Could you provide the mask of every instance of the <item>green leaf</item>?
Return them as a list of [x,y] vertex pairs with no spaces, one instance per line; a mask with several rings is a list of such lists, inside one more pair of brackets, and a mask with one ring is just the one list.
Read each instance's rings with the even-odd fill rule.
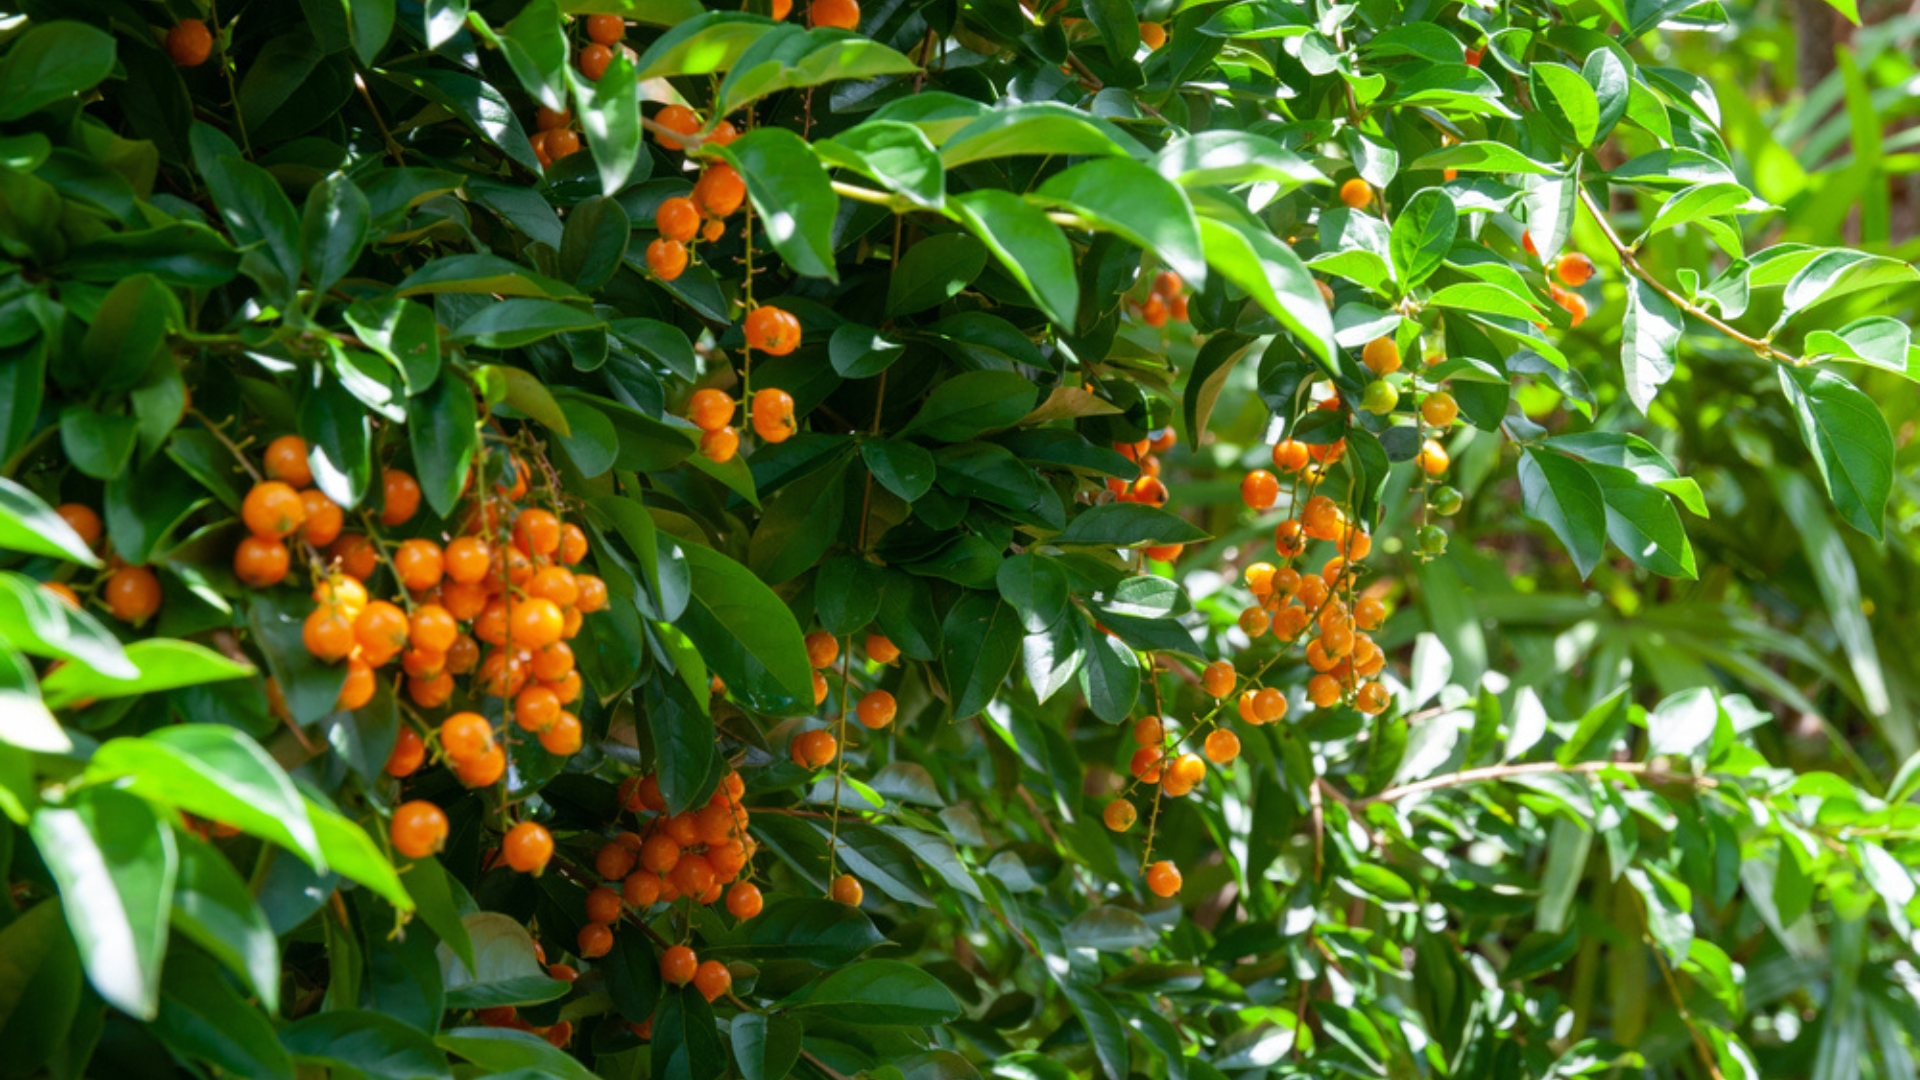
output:
[[909,502],[917,501],[931,489],[935,480],[936,465],[932,454],[923,448],[903,440],[873,439],[861,441],[862,457],[873,476],[883,487]]
[[782,1080],[797,1062],[801,1048],[803,1028],[797,1019],[779,1014],[743,1013],[730,1022],[730,1034],[734,1058],[739,1065],[743,1080]]
[[567,65],[569,49],[562,27],[560,10],[554,0],[532,0],[498,32],[496,39],[520,84],[538,103],[556,111],[565,109],[567,101]]
[[1598,483],[1606,508],[1607,532],[1614,545],[1640,566],[1667,577],[1693,578],[1697,576],[1692,548],[1677,513],[1664,491],[1643,481],[1630,469],[1589,462],[1585,467]]
[[143,799],[111,788],[86,789],[67,806],[44,806],[34,813],[31,828],[34,844],[61,891],[69,927],[94,990],[111,1005],[137,1018],[151,1020],[158,1014],[162,957],[166,951],[167,923],[177,871],[177,855],[172,834]]
[[1599,484],[1588,471],[1577,462],[1558,454],[1523,450],[1519,465],[1525,515],[1548,526],[1567,548],[1582,579],[1587,578],[1601,557],[1607,533],[1607,512]]
[[991,594],[969,592],[951,609],[942,626],[944,673],[956,719],[976,715],[995,697],[1019,654],[1022,633],[1020,619],[1013,606]]
[[1196,291],[1205,286],[1206,262],[1197,219],[1184,191],[1148,166],[1126,157],[1100,157],[1075,165],[1049,178],[1036,192],[1038,197],[1075,213],[1096,228],[1115,233],[1158,255]]
[[64,754],[73,751],[73,741],[40,697],[33,670],[24,656],[9,650],[0,650],[0,746],[41,753]]
[[428,262],[403,280],[393,291],[398,296],[445,293],[482,294],[504,297],[565,298],[579,296],[577,290],[565,283],[533,272],[505,259],[490,254],[464,254],[439,258]]
[[5,56],[0,58],[0,122],[17,120],[43,107],[87,91],[109,75],[115,64],[115,41],[109,33],[80,21],[54,21],[34,23],[12,42]]
[[510,916],[496,912],[478,912],[465,916],[463,920],[472,943],[475,963],[470,967],[443,944],[437,953],[449,1008],[467,1008],[535,1004],[560,997],[568,991],[565,983],[550,978],[537,958],[533,939],[524,926]]
[[958,374],[936,386],[916,413],[898,433],[903,437],[912,435],[949,443],[962,442],[983,434],[1012,426],[1032,411],[1038,389],[1023,375],[1001,371],[973,371]]
[[50,507],[28,489],[5,477],[0,477],[0,548],[74,562],[90,567],[99,567],[102,563],[76,532]]
[[941,142],[941,161],[948,170],[976,161],[1009,156],[1147,156],[1138,142],[1110,123],[1093,117],[1083,111],[1053,102],[1028,102],[986,112]]
[[103,298],[80,343],[79,359],[87,379],[102,389],[115,392],[131,389],[147,375],[157,354],[163,349],[169,331],[183,322],[179,306],[171,292],[152,275],[144,274],[123,279]]
[[792,715],[813,706],[812,675],[799,625],[786,605],[749,570],[718,552],[695,544],[682,548],[692,574],[692,596],[679,623],[711,667],[748,708],[778,715]]
[[1448,285],[1434,293],[1427,302],[1430,307],[1448,308],[1521,320],[1530,323],[1540,318],[1541,314],[1531,301],[1499,286],[1484,282],[1468,282]]
[[823,967],[840,968],[885,941],[861,909],[824,898],[795,897],[773,902],[749,924],[748,946],[718,946],[711,951],[723,954],[738,950],[760,961],[801,960]]
[[81,660],[50,673],[41,684],[50,707],[63,708],[85,699],[102,699],[137,695],[254,675],[255,668],[231,660],[213,650],[193,642],[166,638],[152,638],[130,643],[123,652],[138,674],[123,678],[95,668]]
[[1021,552],[1003,560],[996,573],[996,584],[1001,595],[1018,612],[1023,629],[1030,634],[1042,633],[1059,622],[1070,607],[1070,583],[1065,573],[1054,560],[1029,552]]
[[1490,141],[1476,141],[1461,143],[1425,154],[1408,167],[1410,171],[1439,171],[1449,169],[1464,173],[1558,175],[1559,169],[1552,164],[1532,160],[1519,150],[1505,143]]
[[873,119],[812,145],[816,154],[830,166],[853,170],[922,207],[937,210],[945,204],[945,179],[940,158],[926,134],[910,123]]
[[833,971],[785,1000],[782,1006],[791,1011],[829,1010],[836,1021],[858,1025],[924,1025],[948,1022],[960,1014],[962,1006],[945,984],[915,965],[895,960],[864,960]]
[[1452,247],[1457,228],[1457,215],[1452,201],[1442,189],[1428,188],[1417,193],[1409,200],[1396,219],[1391,229],[1391,253],[1398,279],[1403,288],[1410,289],[1421,284],[1444,263]]
[[1628,469],[1641,479],[1677,498],[1695,515],[1705,517],[1708,511],[1698,484],[1691,478],[1679,476],[1670,461],[1651,444],[1639,436],[1621,432],[1585,431],[1550,437],[1544,441],[1547,445],[1586,461]]
[[892,48],[853,32],[834,28],[803,29],[791,23],[779,23],[741,52],[719,89],[717,115],[735,114],[755,101],[784,90],[817,86],[833,81],[877,78],[913,73],[919,70],[913,62]]
[[661,996],[663,984],[659,969],[659,961],[654,949],[643,934],[626,933],[615,935],[614,946],[603,963],[608,991],[621,1016],[633,1023],[644,1023],[654,1015]]
[[158,1013],[150,1030],[173,1054],[181,1058],[213,1064],[226,1074],[266,1080],[295,1080],[294,1064],[266,1016],[233,989],[208,958],[184,950],[168,958]]
[[716,747],[715,727],[712,717],[679,695],[668,693],[649,698],[646,721],[653,745],[659,789],[671,814],[684,813],[704,794]]
[[445,1055],[431,1036],[388,1016],[366,1011],[346,1009],[312,1014],[285,1027],[279,1035],[282,1043],[300,1062],[344,1066],[374,1080],[451,1080],[452,1072]]
[[785,483],[765,502],[762,516],[748,546],[748,567],[771,586],[781,584],[812,568],[838,539],[845,515],[844,478],[850,459],[836,454],[832,460],[795,480]]
[[138,434],[138,422],[134,416],[102,413],[82,404],[73,404],[62,410],[59,422],[61,447],[67,457],[81,473],[99,480],[109,480],[125,472],[134,450]]
[[[1769,478],[1787,518],[1793,521],[1816,586],[1829,615],[1834,633],[1854,674],[1866,710],[1873,715],[1885,715],[1891,702],[1873,631],[1864,609],[1858,570],[1842,538],[1819,503],[1812,485],[1800,472],[1777,467],[1769,471]],[[1900,801],[1888,796],[1889,803]]]
[[1530,74],[1536,99],[1549,117],[1562,124],[1571,135],[1576,146],[1584,148],[1593,145],[1599,130],[1600,109],[1597,94],[1580,73],[1569,66],[1551,62],[1532,64]]
[[306,816],[312,824],[327,866],[341,875],[368,887],[400,911],[412,911],[416,907],[384,853],[358,824],[308,798],[306,802]]
[[57,897],[36,903],[0,930],[0,1014],[0,1038],[7,1047],[7,1075],[32,1075],[68,1042],[68,1037],[81,1003],[84,979],[72,938],[61,924],[62,905]]
[[[160,729],[147,736],[115,738],[101,745],[88,765],[86,776],[89,781],[110,782],[155,802],[175,807],[268,839],[296,853],[321,873],[327,869],[314,827],[307,818],[299,791],[278,764],[250,737],[230,727],[211,724],[183,724]],[[164,639],[154,639],[131,646],[161,644]]]
[[1806,339],[1806,351],[1809,359],[1830,357],[1856,361],[1895,372],[1909,378],[1917,377],[1910,367],[1911,332],[1905,323],[1882,316],[1869,316],[1851,322],[1836,331],[1818,330],[1809,332]]
[[444,371],[419,397],[409,417],[408,435],[413,455],[416,476],[429,507],[440,518],[451,518],[465,489],[478,446],[478,417],[472,390],[451,371]]
[[489,303],[467,318],[452,334],[452,339],[485,348],[504,349],[519,348],[559,333],[605,327],[604,322],[596,315],[553,300],[529,298],[518,298]]
[[560,274],[587,292],[594,292],[603,287],[620,267],[631,237],[631,225],[628,215],[619,202],[603,196],[597,196],[578,203],[568,214],[558,255]]
[[763,17],[740,12],[712,11],[681,20],[644,51],[635,64],[639,81],[688,75],[705,75],[728,70],[754,41],[766,34],[776,25]]
[[1197,132],[1172,141],[1154,157],[1153,166],[1163,176],[1186,187],[1264,182],[1277,185],[1282,194],[1304,185],[1329,183],[1326,177],[1306,159],[1269,138],[1249,132],[1222,130]]
[[625,185],[645,153],[639,104],[638,79],[634,66],[623,51],[616,50],[612,61],[597,82],[587,80],[570,67],[566,70],[579,106],[580,123],[600,177],[602,194],[612,196]]
[[809,145],[794,132],[775,126],[760,127],[716,151],[736,169],[744,181],[755,211],[764,220],[767,238],[791,268],[801,275],[839,281],[834,256],[833,230],[839,202],[827,173]]
[[1894,443],[1885,418],[1872,399],[1837,374],[1827,370],[1780,367],[1779,380],[1830,497],[1844,521],[1877,540],[1883,537],[1883,522],[1891,490]]
[[1334,363],[1334,333],[1331,318],[1314,279],[1290,248],[1265,230],[1243,223],[1236,225],[1205,216],[1199,221],[1208,265],[1252,297],[1265,310],[1298,336],[1310,351],[1329,367]]
[[242,269],[262,284],[269,294],[282,300],[290,299],[301,275],[300,220],[285,192],[268,171],[237,156],[230,142],[205,123],[193,125],[194,160],[232,237],[242,247],[263,246],[243,259]]
[[353,182],[343,175],[333,175],[309,190],[302,222],[302,239],[307,273],[317,291],[324,292],[348,273],[359,257],[369,232],[371,211],[365,196]]
[[525,1069],[547,1080],[597,1080],[594,1074],[568,1053],[552,1046],[536,1034],[508,1028],[458,1027],[439,1035],[435,1040],[440,1047],[480,1067],[487,1074],[505,1073],[518,1069]]
[[371,483],[372,473],[370,420],[360,403],[334,378],[328,378],[317,388],[308,392],[300,405],[299,432],[309,444],[309,461],[315,484],[328,498],[349,511],[359,506]]
[[475,961],[472,941],[460,914],[461,906],[472,906],[464,887],[452,878],[438,859],[429,857],[410,861],[406,868],[406,888],[417,904],[419,916],[440,940],[470,969]]
[[654,1080],[704,1080],[726,1074],[726,1050],[721,1042],[710,1006],[694,986],[677,987],[663,995],[660,1008],[654,1019],[649,1073]]
[[[889,316],[916,313],[939,305],[957,295],[976,279],[986,266],[988,251],[980,241],[964,233],[948,233],[928,237],[908,249],[890,277],[885,310]],[[834,339],[839,340],[841,330],[862,329],[849,324],[835,331]]]
[[343,312],[343,316],[364,344],[398,366],[409,394],[421,395],[431,387],[441,368],[439,332],[433,313],[422,304],[388,296],[357,301]]
[[1086,660],[1079,671],[1081,689],[1089,707],[1097,717],[1109,723],[1119,723],[1127,719],[1139,697],[1142,677],[1138,658],[1125,643],[1097,628],[1092,621],[1082,617],[1079,628]]
[[989,247],[1006,272],[1024,287],[1043,314],[1059,327],[1072,329],[1079,305],[1079,286],[1072,250],[1064,235],[1043,210],[1007,190],[985,189],[952,196],[948,202],[955,216]]
[[1077,515],[1063,532],[1047,541],[1056,546],[1085,546],[1123,548],[1180,543],[1193,543],[1209,539],[1209,534],[1177,515],[1164,509],[1134,503],[1112,503],[1086,509]]

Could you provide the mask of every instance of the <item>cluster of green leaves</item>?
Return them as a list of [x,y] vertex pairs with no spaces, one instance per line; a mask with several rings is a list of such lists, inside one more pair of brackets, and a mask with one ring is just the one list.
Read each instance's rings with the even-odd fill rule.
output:
[[[1778,143],[1736,90],[1664,57],[1729,19],[1720,3],[1315,7],[1274,0],[1073,4],[1036,13],[999,0],[872,3],[854,34],[674,1],[242,3],[221,8],[213,62],[176,70],[157,41],[186,5],[66,0],[0,26],[0,541],[5,684],[0,686],[0,1075],[370,1075],[633,1077],[1216,1075],[1583,1075],[1642,1065],[1665,1075],[1901,1075],[1920,1025],[1913,974],[1916,757],[1900,675],[1882,670],[1851,551],[1884,536],[1896,475],[1886,387],[1907,390],[1914,343],[1884,306],[1920,277],[1886,249],[1885,200],[1869,200],[1859,251],[1812,225],[1749,249],[1775,219],[1819,215],[1813,162],[1783,182]],[[402,788],[381,771],[408,709],[389,686],[361,711],[336,711],[341,675],[300,650],[305,584],[246,591],[228,569],[245,481],[228,443],[301,433],[320,489],[354,514],[378,509],[383,466],[417,474],[427,503],[410,536],[454,530],[471,469],[540,443],[616,601],[577,640],[589,748],[565,763],[522,741],[503,790],[469,794],[435,769],[405,785],[454,820],[446,853],[394,867],[377,839]],[[1303,661],[1234,627],[1249,594],[1219,574],[1272,550],[1231,492],[1278,419],[1308,443],[1347,442],[1330,483],[1370,525],[1404,611],[1383,638],[1406,670],[1384,715],[1306,706]],[[674,810],[702,803],[731,763],[746,775],[768,910],[744,924],[705,909],[654,912],[571,985],[545,975],[585,921],[581,875],[489,867],[506,802],[547,823],[576,868],[617,830],[615,783],[647,769]],[[1153,851],[1186,869],[1184,902],[1154,902],[1138,881],[1141,840],[1100,827],[1133,748],[1122,720],[1155,711],[1187,724],[1213,707],[1181,674],[1226,654],[1290,692],[1292,723],[1240,730],[1246,753],[1192,799],[1152,801]],[[1316,380],[1358,402],[1363,344],[1390,335],[1469,422],[1451,439],[1465,535],[1495,544],[1416,565],[1395,542],[1425,518],[1412,393],[1392,415],[1298,410]],[[647,139],[642,117],[669,95],[751,131],[697,155],[738,169],[754,212],[671,283],[645,271],[655,208],[692,187],[686,158]],[[141,629],[62,606],[36,582],[98,583],[101,563],[48,505],[100,506],[113,556],[160,572],[162,613]],[[694,384],[787,390],[804,430],[717,465],[677,413]],[[896,728],[852,743],[848,773],[817,777],[786,761],[785,742],[877,685],[901,702]],[[901,648],[900,666],[846,666],[819,710],[801,633],[817,626],[851,644],[873,629]],[[735,967],[735,997],[715,1003],[658,981],[657,942],[684,937]],[[1112,447],[1176,425],[1190,448],[1164,456],[1172,510],[1105,498],[1140,469]],[[1858,159],[1824,198],[1884,167],[1870,83],[1853,65],[1839,72]],[[590,82],[571,63],[584,11],[623,13],[633,48]],[[791,356],[745,356],[739,322],[746,303],[778,303],[806,328]],[[588,150],[542,169],[528,137],[536,107],[572,108]],[[1159,333],[1131,314],[1159,268],[1186,279],[1190,322]],[[1543,272],[1575,248],[1600,265],[1576,328]],[[471,1016],[495,1005],[581,1029],[569,1051]],[[1775,711],[1826,723],[1839,771],[1772,724]],[[1776,594],[1829,620],[1803,640],[1766,613]],[[1729,584],[1722,570],[1786,567],[1807,586]],[[838,869],[867,884],[861,909],[820,898]],[[1170,574],[1139,549],[1207,541]],[[1358,176],[1375,201],[1344,208],[1335,187]],[[1739,463],[1681,474],[1732,439]],[[1859,716],[1880,741],[1853,748],[1839,725]],[[1141,19],[1166,24],[1166,45],[1142,47]],[[1699,584],[1643,593],[1644,572]],[[1791,520],[1785,554],[1754,537]],[[239,830],[209,841],[181,813]]]

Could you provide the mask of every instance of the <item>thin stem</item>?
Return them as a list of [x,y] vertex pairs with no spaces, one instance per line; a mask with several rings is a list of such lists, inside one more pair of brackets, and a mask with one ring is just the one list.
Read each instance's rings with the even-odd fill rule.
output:
[[1692,1015],[1686,1004],[1680,988],[1658,944],[1647,938],[1646,943],[1653,953],[1666,985],[1674,1001],[1683,1024],[1687,1029],[1703,1065],[1713,1080],[1725,1080],[1718,1068],[1711,1047],[1695,1023]]
[[837,868],[837,836],[842,810],[841,801],[847,756],[847,721],[850,691],[851,639],[849,634],[842,641],[842,677],[841,700],[836,732],[837,752],[835,758],[834,790],[830,829],[828,886],[830,895]]
[[404,165],[404,152],[402,147],[398,144],[383,118],[361,73],[357,71],[354,74],[354,85],[365,101],[386,146],[396,165]]
[[[238,97],[231,58],[223,46],[220,58],[221,70],[228,88],[230,101],[232,105],[235,126],[239,136],[242,149],[247,157],[251,159],[252,153]],[[221,27],[215,0],[209,0],[208,8],[209,20],[218,31]],[[216,33],[216,41],[221,40]]]
[[1661,294],[1687,314],[1712,327],[1724,335],[1750,349],[1763,358],[1798,367],[1806,365],[1807,361],[1777,348],[1768,340],[1753,337],[1737,329],[1686,298],[1657,279],[1639,263],[1633,248],[1622,240],[1607,218],[1603,209],[1589,191],[1582,187],[1580,193],[1583,203],[1594,218],[1625,269]]
[[225,435],[220,426],[196,409],[189,408],[186,413],[200,421],[229,452],[256,484],[263,479],[262,475],[245,455],[241,448]]

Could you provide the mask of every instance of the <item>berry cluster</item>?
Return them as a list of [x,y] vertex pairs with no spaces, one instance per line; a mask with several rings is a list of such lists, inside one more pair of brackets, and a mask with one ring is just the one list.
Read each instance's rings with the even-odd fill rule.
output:
[[[701,430],[700,453],[717,464],[729,461],[737,454],[740,442],[739,432],[732,424],[739,404],[723,390],[707,387],[695,391],[688,403],[687,417]],[[760,305],[749,312],[743,328],[748,346],[774,356],[785,356],[798,346],[801,336],[800,321],[790,313],[772,305]],[[797,431],[794,400],[784,389],[765,387],[754,393],[748,410],[754,432],[766,443],[781,443]]]

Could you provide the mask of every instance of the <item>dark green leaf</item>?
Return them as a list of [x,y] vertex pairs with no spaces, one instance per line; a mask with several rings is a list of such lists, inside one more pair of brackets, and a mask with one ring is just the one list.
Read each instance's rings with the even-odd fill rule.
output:
[[718,151],[744,179],[755,211],[765,221],[767,238],[790,267],[800,275],[838,280],[834,256],[833,229],[839,203],[829,178],[810,146],[796,134],[781,127],[767,126],[755,130]]

